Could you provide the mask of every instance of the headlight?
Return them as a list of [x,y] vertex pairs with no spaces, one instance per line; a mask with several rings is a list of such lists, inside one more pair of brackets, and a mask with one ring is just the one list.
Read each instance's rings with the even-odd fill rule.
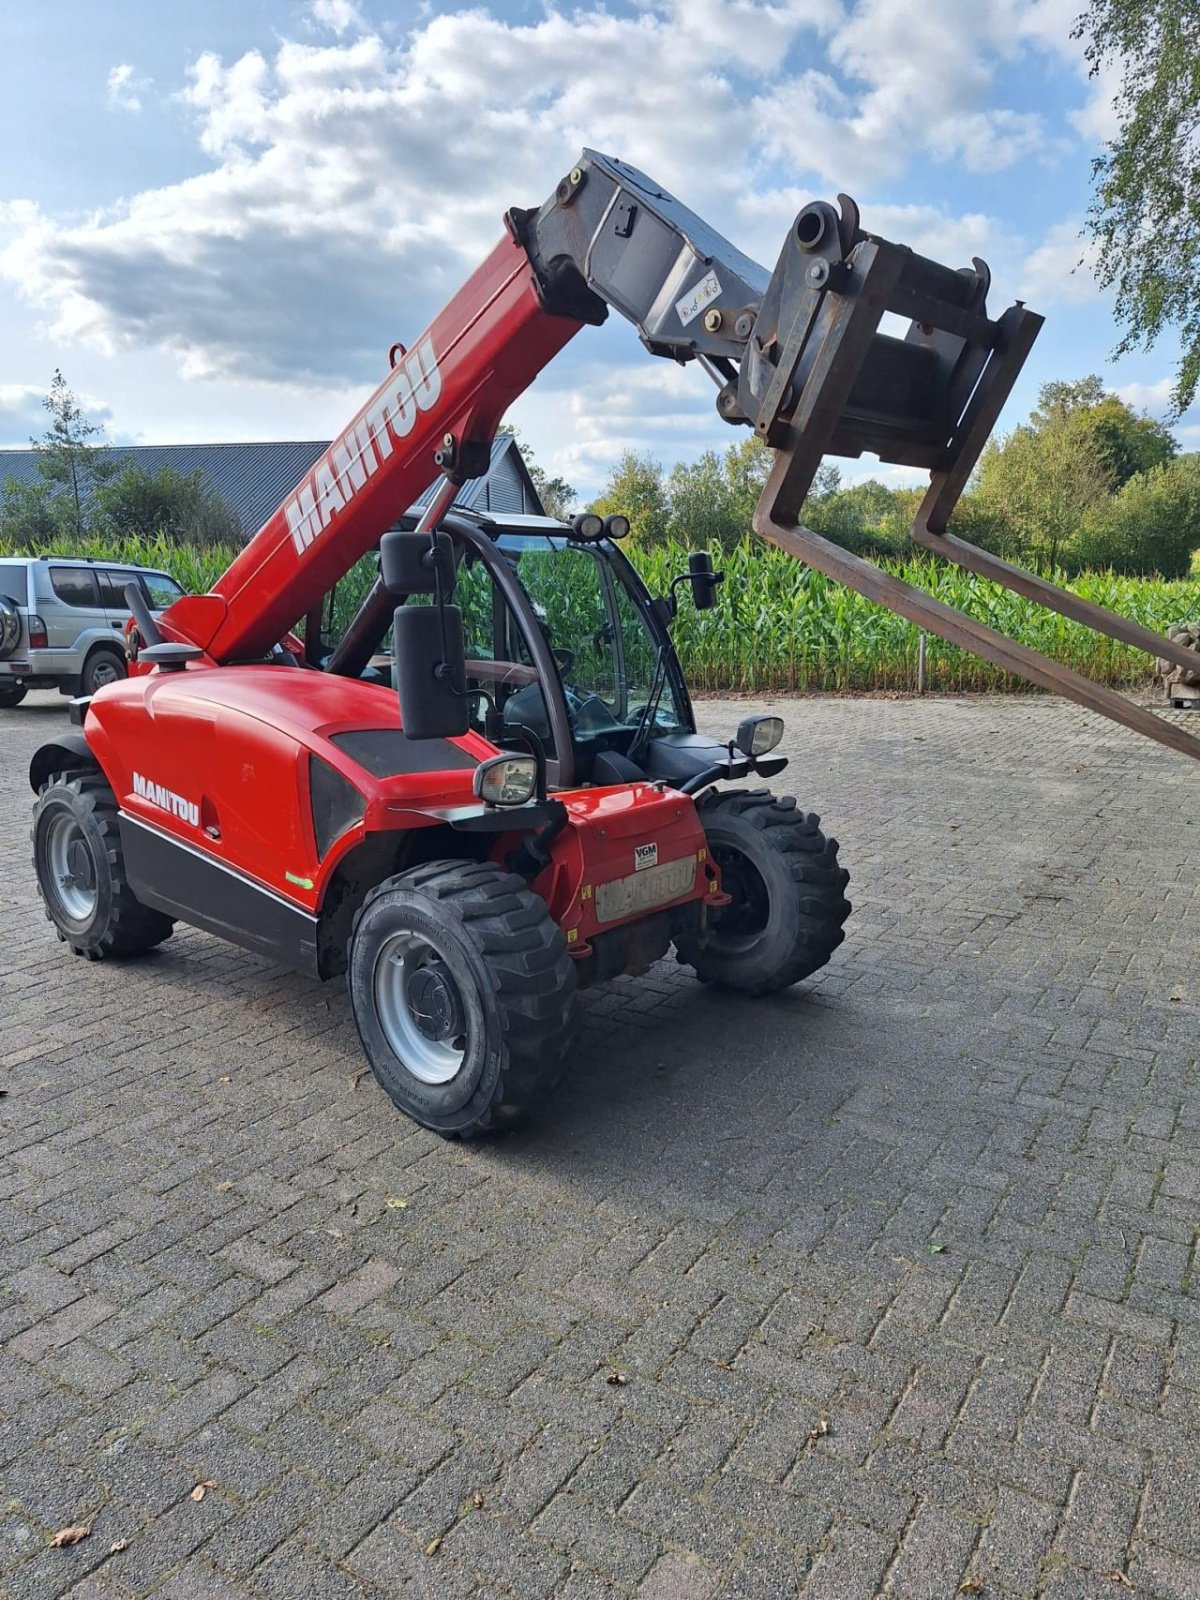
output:
[[535,794],[537,779],[537,763],[533,756],[501,754],[482,763],[475,771],[473,782],[473,793],[487,804],[499,807],[515,807],[527,804]]
[[784,723],[782,718],[774,716],[751,716],[740,722],[734,741],[736,747],[746,755],[756,758],[766,754],[777,746],[783,735]]
[[598,514],[594,512],[578,513],[572,520],[571,527],[572,535],[578,539],[589,542],[599,539],[604,531],[604,519]]
[[614,513],[607,516],[604,520],[604,530],[608,537],[615,540],[621,540],[628,536],[630,529],[630,523],[628,518],[621,514]]

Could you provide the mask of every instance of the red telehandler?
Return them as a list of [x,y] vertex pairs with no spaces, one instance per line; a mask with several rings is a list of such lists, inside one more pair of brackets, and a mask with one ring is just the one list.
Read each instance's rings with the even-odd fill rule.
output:
[[[716,382],[718,415],[755,431],[776,455],[754,522],[759,534],[934,631],[1194,757],[1200,745],[1180,729],[974,622],[796,524],[822,455],[871,452],[932,474],[912,535],[925,546],[1169,660],[1184,650],[950,536],[945,524],[1042,322],[1020,303],[991,319],[985,263],[953,270],[863,231],[853,201],[806,204],[788,230],[775,270],[768,274],[635,168],[587,150],[540,210],[511,210],[504,239],[409,349],[395,346],[386,380],[206,596],[183,597],[156,621],[132,591],[139,652],[132,676],[72,705],[76,728],[42,746],[32,761],[35,865],[48,916],[75,952],[93,959],[145,952],[182,920],[324,978],[346,973],[354,1018],[370,1065],[395,1104],[446,1137],[500,1129],[542,1099],[563,1070],[577,986],[644,969],[670,948],[704,980],[757,994],[783,988],[821,968],[844,937],[846,873],[816,817],[762,788],[721,786],[780,771],[778,718],[747,718],[727,744],[699,736],[668,631],[681,585],[704,607],[721,579],[701,552],[664,598],[650,596],[615,543],[628,524],[586,513],[569,525],[469,516],[452,508],[460,485],[487,469],[490,441],[507,409],[568,340],[615,309],[634,322],[650,354],[696,364]],[[378,578],[332,651],[322,641],[322,600],[356,561],[378,547]],[[885,312],[908,321],[903,337],[879,331]],[[401,515],[433,483],[420,517]]]

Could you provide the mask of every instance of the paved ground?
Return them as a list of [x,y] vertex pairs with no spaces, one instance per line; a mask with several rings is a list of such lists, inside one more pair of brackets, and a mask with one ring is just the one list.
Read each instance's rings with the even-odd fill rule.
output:
[[[1198,775],[1181,759],[1051,702],[825,702],[790,706],[791,786],[826,816],[853,874],[851,936],[823,979],[767,1002],[723,1002],[669,964],[592,1000],[572,1076],[540,1125],[498,1145],[462,1148],[423,1134],[397,1115],[362,1071],[341,985],[319,988],[189,931],[123,970],[72,960],[40,917],[27,862],[24,758],[63,714],[57,698],[40,695],[0,724],[0,1279],[0,1591],[13,1597],[476,1596],[665,1600],[985,1596],[1200,1597],[1200,1204]],[[55,1529],[84,1522],[91,1535],[70,1549],[46,1548]],[[703,721],[721,729],[747,708],[707,705]]]

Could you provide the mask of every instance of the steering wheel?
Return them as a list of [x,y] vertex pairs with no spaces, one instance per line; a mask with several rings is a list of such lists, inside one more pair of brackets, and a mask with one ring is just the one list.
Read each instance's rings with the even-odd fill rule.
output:
[[564,673],[572,672],[576,662],[576,653],[569,649],[558,647],[552,647],[551,654]]

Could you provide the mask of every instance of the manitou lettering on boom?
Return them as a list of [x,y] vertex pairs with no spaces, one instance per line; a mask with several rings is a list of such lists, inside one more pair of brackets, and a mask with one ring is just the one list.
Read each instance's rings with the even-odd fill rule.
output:
[[342,513],[384,459],[391,455],[394,447],[412,432],[419,412],[431,410],[441,394],[442,378],[431,339],[426,339],[397,364],[386,381],[360,415],[325,452],[284,508],[289,531],[298,557]]

